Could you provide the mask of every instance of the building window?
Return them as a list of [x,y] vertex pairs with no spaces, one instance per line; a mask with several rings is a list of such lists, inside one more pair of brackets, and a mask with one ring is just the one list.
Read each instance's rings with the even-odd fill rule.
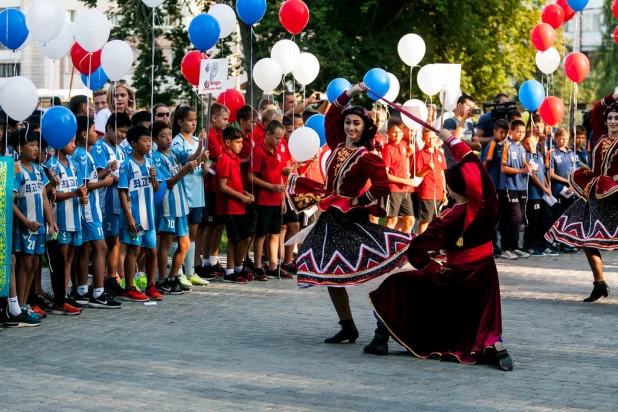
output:
[[20,75],[20,63],[15,64],[7,63],[0,63],[0,77],[5,78],[9,77],[13,77],[15,75]]
[[70,23],[74,23],[75,22],[76,12],[75,10],[66,10],[66,18]]
[[601,25],[601,15],[600,10],[591,10],[583,14],[582,32],[599,32]]

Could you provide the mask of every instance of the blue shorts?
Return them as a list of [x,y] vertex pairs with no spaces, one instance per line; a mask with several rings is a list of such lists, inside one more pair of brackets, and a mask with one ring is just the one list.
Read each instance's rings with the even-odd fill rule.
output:
[[103,231],[105,237],[115,236],[119,236],[119,215],[111,214],[103,214]]
[[189,236],[188,218],[185,216],[181,217],[161,217],[157,218],[157,233],[172,233],[178,237]]
[[36,233],[32,234],[28,232],[24,233],[14,232],[13,237],[13,253],[20,253],[30,255],[42,255],[45,251],[45,247],[46,235],[43,233]]
[[202,218],[203,207],[200,207],[196,208],[190,208],[189,210],[189,214],[187,217],[189,226],[190,225],[194,224],[198,224],[201,222]]
[[59,231],[57,240],[59,245],[64,245],[68,244],[68,245],[77,247],[82,245],[83,241],[82,240],[82,232]]
[[145,231],[143,235],[139,236],[135,236],[130,233],[126,228],[120,228],[120,242],[129,245],[139,246],[150,249],[156,248],[156,234],[154,229],[152,230]]
[[84,243],[92,241],[104,240],[103,226],[102,222],[86,222],[82,220],[82,239]]

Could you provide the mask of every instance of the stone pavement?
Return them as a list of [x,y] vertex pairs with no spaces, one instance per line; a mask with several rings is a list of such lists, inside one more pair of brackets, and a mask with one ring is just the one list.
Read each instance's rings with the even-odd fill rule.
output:
[[[338,330],[336,316],[324,289],[297,290],[294,281],[272,280],[241,285],[215,282],[186,296],[170,296],[152,308],[136,303],[125,303],[120,311],[87,309],[78,317],[49,316],[39,328],[5,330],[0,333],[0,372],[4,378],[0,390],[0,411],[157,410],[173,411],[208,410],[458,410],[484,411],[503,410],[618,410],[618,298],[610,297],[597,304],[581,304],[592,288],[592,280],[582,252],[574,256],[531,258],[512,262],[499,260],[505,342],[517,365],[509,374],[487,366],[475,366],[412,358],[395,343],[390,344],[392,355],[380,358],[362,354],[362,346],[371,340],[375,323],[366,296],[380,283],[379,279],[351,290],[352,306],[361,335],[356,344],[326,345],[321,341]],[[618,254],[604,254],[607,279],[614,293],[618,293]]]

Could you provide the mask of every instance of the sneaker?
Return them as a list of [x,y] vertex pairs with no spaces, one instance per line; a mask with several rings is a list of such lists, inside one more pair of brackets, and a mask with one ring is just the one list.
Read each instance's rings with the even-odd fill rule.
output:
[[260,281],[267,281],[268,279],[268,277],[266,275],[264,270],[260,268],[260,269],[255,270],[254,275],[255,280]]
[[38,294],[35,298],[35,302],[36,306],[37,306],[43,310],[48,313],[51,312],[51,309],[53,305],[52,302],[47,299],[43,296]]
[[531,255],[530,254],[521,249],[518,248],[514,250],[514,253],[519,257],[523,258],[527,258]]
[[251,272],[247,272],[243,270],[240,275],[240,276],[245,278],[249,282],[254,280],[254,274]]
[[218,276],[212,270],[212,266],[208,265],[209,266],[201,266],[201,271],[195,273],[199,274],[197,275],[203,279],[208,281],[216,279]]
[[70,297],[76,302],[81,305],[84,306],[88,305],[92,294],[91,292],[87,292],[86,294],[82,295],[80,295],[76,290]]
[[104,292],[97,298],[91,297],[88,306],[93,308],[110,309],[119,309],[122,304],[116,301]]
[[137,272],[134,278],[134,283],[135,287],[141,291],[145,291],[148,285],[147,284],[147,278],[145,272]]
[[171,289],[170,284],[168,280],[170,278],[166,278],[162,280],[160,279],[155,282],[155,287],[159,293],[164,294],[169,293],[170,289]]
[[36,317],[34,316],[26,310],[22,310],[20,314],[16,316],[11,315],[9,311],[9,316],[5,325],[7,327],[21,328],[22,327],[36,327],[40,326],[41,322],[40,317]]
[[291,263],[283,264],[282,263],[281,268],[287,272],[290,273],[296,273],[297,271],[297,266],[295,262],[289,262]]
[[179,274],[178,277],[181,284],[186,287],[191,288],[192,284],[189,280],[185,274]]
[[293,277],[287,273],[282,267],[278,267],[277,269],[273,270],[268,270],[266,273],[267,276],[271,278],[291,279]]
[[46,318],[47,317],[47,313],[41,309],[36,305],[31,305],[31,310],[35,313],[42,317],[42,318]]
[[45,296],[45,297],[48,301],[52,302],[52,306],[54,301],[55,296],[53,292],[48,292]]
[[560,254],[560,252],[556,249],[549,247],[543,251],[543,254],[546,256],[559,256]]
[[561,252],[564,253],[569,254],[573,254],[577,253],[577,249],[576,248],[564,245],[561,248]]
[[518,257],[513,251],[509,250],[504,250],[501,256],[502,258],[512,260],[517,260],[518,258]]
[[252,271],[255,271],[255,265],[252,259],[251,258],[247,258],[243,263],[243,266],[246,267]]
[[210,282],[201,278],[199,275],[195,274],[192,275],[192,276],[188,278],[188,280],[192,285],[201,286],[205,286],[209,285]]
[[148,286],[145,291],[146,296],[147,296],[152,300],[156,301],[160,301],[164,299],[163,298],[162,294],[157,291],[154,284],[149,286]]
[[107,278],[104,283],[104,288],[106,293],[111,297],[122,296],[125,290],[121,287],[116,278]]
[[545,254],[540,250],[532,248],[531,248],[527,250],[527,254],[528,253],[530,257],[536,257],[545,256]]
[[66,315],[70,316],[74,315],[78,315],[82,312],[81,311],[80,309],[72,306],[67,303],[64,303],[64,304],[60,306],[56,305],[53,305],[51,313],[57,315]]
[[223,280],[223,282],[236,283],[246,283],[247,279],[234,273],[231,274],[227,275],[229,274],[224,275]]
[[134,286],[124,292],[122,296],[122,300],[129,301],[140,302],[144,302],[149,301],[149,298],[141,293],[141,292],[137,290],[135,286]]
[[171,295],[180,295],[184,294],[184,291],[183,286],[180,282],[179,278],[177,276],[175,277],[168,277],[166,280],[169,287],[169,291],[167,293]]
[[218,276],[224,276],[225,274],[225,270],[218,261],[217,264],[213,266],[212,267],[212,272]]
[[[81,310],[81,308],[82,310],[85,306],[79,303],[71,297],[70,296],[66,298],[66,303],[73,307],[74,307]],[[89,303],[89,300],[88,301]]]

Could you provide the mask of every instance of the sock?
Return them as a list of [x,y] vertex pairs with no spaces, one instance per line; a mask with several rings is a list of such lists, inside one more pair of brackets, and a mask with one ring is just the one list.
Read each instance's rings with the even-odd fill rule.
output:
[[230,275],[234,273],[234,269],[226,269],[226,272],[225,270],[226,275]]
[[173,259],[174,254],[175,256],[176,251],[178,248],[178,244],[177,242],[172,242],[171,244],[170,251],[170,255]]
[[185,274],[187,277],[191,277],[194,273],[195,248],[195,242],[191,242],[184,261],[185,270]]
[[202,267],[205,267],[210,265],[209,259],[204,259],[200,260],[202,261]]
[[9,303],[9,310],[12,316],[17,316],[21,313],[21,309],[18,303],[18,301],[17,297],[11,297],[8,299]]
[[81,296],[82,296],[88,293],[88,285],[77,286],[77,293]]
[[215,266],[218,262],[218,256],[211,256],[210,255],[209,260],[210,265]]
[[235,266],[234,270],[235,270],[236,273],[241,273],[243,268],[242,264],[241,266]]
[[93,297],[96,298],[97,298],[103,294],[104,288],[94,288],[93,291]]

